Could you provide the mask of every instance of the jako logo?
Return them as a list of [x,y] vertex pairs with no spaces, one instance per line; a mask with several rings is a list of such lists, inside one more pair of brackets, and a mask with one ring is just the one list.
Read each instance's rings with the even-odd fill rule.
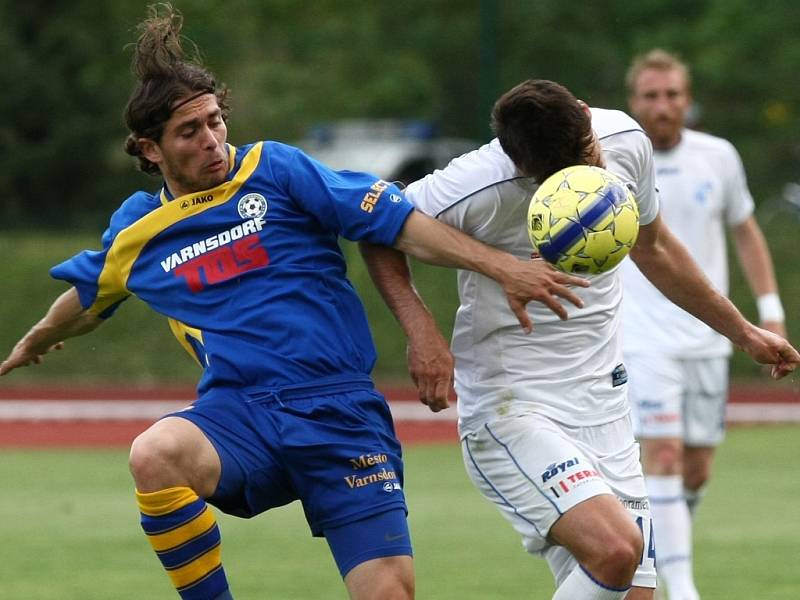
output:
[[210,202],[214,200],[213,194],[206,195],[193,197],[191,200],[185,200],[181,202],[181,209],[185,210],[190,207],[200,204],[204,204]]

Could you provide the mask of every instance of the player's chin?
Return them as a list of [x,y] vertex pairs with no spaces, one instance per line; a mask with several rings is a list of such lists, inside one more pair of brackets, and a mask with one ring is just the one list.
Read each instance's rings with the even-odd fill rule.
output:
[[226,171],[219,169],[214,169],[203,172],[199,175],[197,180],[196,189],[205,190],[215,187],[223,183],[226,178]]

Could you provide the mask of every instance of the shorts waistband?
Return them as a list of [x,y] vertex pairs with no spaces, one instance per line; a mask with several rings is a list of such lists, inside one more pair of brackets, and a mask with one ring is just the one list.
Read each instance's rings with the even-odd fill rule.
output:
[[242,389],[248,397],[247,403],[267,403],[271,401],[280,404],[285,401],[289,401],[339,393],[374,389],[374,384],[370,378],[351,379],[334,381],[307,383],[292,385],[279,388],[267,388],[254,386]]

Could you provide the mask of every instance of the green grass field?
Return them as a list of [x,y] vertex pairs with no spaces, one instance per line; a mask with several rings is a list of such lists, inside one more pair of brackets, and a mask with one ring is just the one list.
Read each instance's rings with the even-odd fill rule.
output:
[[[176,598],[140,531],[124,451],[5,451],[0,452],[2,559],[0,563],[0,598],[7,600],[151,600]],[[800,552],[799,483],[791,458],[800,456],[800,428],[789,426],[734,428],[720,452],[713,484],[699,513],[696,528],[696,575],[704,600],[792,600],[800,598],[800,578],[793,566]],[[407,490],[416,556],[418,599],[440,600],[549,599],[552,593],[552,581],[544,563],[523,553],[515,534],[489,504],[472,488],[463,470],[457,445],[419,445],[406,448]],[[311,538],[297,504],[245,521],[224,516],[220,520],[224,540],[223,557],[237,600],[274,599],[343,600],[347,597],[323,540]]]

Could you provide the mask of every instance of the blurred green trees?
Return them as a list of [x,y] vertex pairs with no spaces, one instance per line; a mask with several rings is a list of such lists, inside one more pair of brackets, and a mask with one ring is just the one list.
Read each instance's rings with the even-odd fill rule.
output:
[[[185,33],[202,48],[207,65],[232,88],[233,111],[229,125],[232,144],[262,139],[296,140],[316,121],[357,117],[411,117],[437,121],[445,134],[488,140],[488,114],[494,98],[526,77],[558,80],[592,105],[625,109],[624,74],[632,55],[659,46],[678,53],[692,65],[703,128],[732,140],[742,153],[762,223],[774,253],[792,339],[799,336],[800,277],[792,262],[797,250],[798,221],[786,217],[776,200],[785,182],[800,180],[800,35],[800,3],[795,0],[609,0],[602,2],[467,0],[419,0],[360,2],[352,0],[174,0],[186,17]],[[93,0],[0,0],[0,230],[0,278],[8,284],[0,300],[0,340],[5,353],[39,316],[64,286],[47,278],[46,269],[83,247],[95,247],[112,211],[133,189],[157,189],[159,180],[139,174],[121,146],[126,135],[121,114],[133,82],[129,66],[136,25],[144,17],[146,2],[97,2]],[[49,358],[43,367],[14,374],[14,382],[32,379],[117,379],[135,383],[194,380],[197,370],[173,342],[163,320],[132,299],[122,310],[127,318],[114,320],[98,334],[69,341],[69,353]],[[349,246],[351,275],[366,303],[380,355],[376,374],[383,379],[405,379],[404,337],[368,280],[364,266]],[[419,267],[418,284],[445,331],[449,330],[456,302],[452,271]],[[754,308],[739,271],[733,270],[732,297],[753,318]],[[734,362],[734,375],[757,376],[759,369],[739,352]],[[27,233],[40,228],[78,230],[74,232]]]
[[[574,3],[552,0],[530,3],[490,0],[388,1],[319,0],[311,4],[297,0],[175,0],[186,17],[185,33],[200,45],[209,66],[232,88],[234,104],[230,130],[234,144],[261,138],[293,141],[316,121],[349,117],[412,117],[436,120],[447,134],[487,139],[490,101],[512,85],[528,77],[557,79],[595,106],[625,108],[624,73],[632,54],[659,45],[681,54],[694,68],[696,97],[702,108],[702,126],[731,140],[741,149],[757,200],[776,196],[785,181],[798,179],[800,132],[800,38],[794,31],[800,19],[800,4],[792,0],[653,0]],[[0,134],[0,226],[101,227],[116,204],[134,189],[159,185],[137,172],[120,147],[126,134],[120,115],[132,83],[127,45],[135,39],[135,26],[144,15],[145,3],[43,0],[22,3],[0,0],[0,47],[3,56]]]

